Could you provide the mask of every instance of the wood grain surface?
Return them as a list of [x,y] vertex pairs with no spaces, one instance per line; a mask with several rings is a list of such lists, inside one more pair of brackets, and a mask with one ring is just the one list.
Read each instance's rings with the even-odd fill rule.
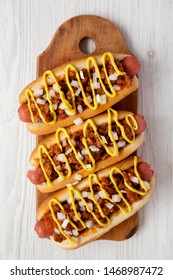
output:
[[[0,219],[0,259],[19,260],[35,259],[74,260],[110,259],[115,260],[144,259],[173,259],[173,202],[173,113],[173,57],[172,53],[173,39],[172,33],[173,19],[173,0],[168,0],[123,0],[119,1],[111,0],[33,0],[0,1],[0,75],[1,79],[0,104],[0,174],[1,178],[0,197],[1,212]],[[154,194],[149,203],[139,211],[139,222],[137,232],[130,238],[124,241],[116,242],[108,240],[96,241],[74,251],[66,251],[58,249],[48,240],[42,240],[38,238],[34,231],[36,209],[35,204],[36,199],[35,188],[27,179],[26,174],[30,152],[35,146],[35,137],[28,132],[24,124],[19,122],[17,114],[19,94],[25,86],[36,78],[36,59],[49,44],[58,27],[71,18],[79,15],[95,15],[103,17],[110,21],[120,29],[128,49],[140,59],[142,67],[139,77],[140,83],[138,94],[138,111],[145,115],[148,126],[144,144],[139,152],[151,165],[155,172],[157,182]],[[98,26],[99,34],[103,30]]]
[[[85,39],[89,38],[93,40],[95,44],[95,48],[91,55],[102,54],[107,51],[110,51],[114,53],[125,53],[129,54],[130,52],[127,47],[120,31],[115,25],[106,19],[95,15],[84,15],[80,16],[74,17],[65,22],[58,28],[49,45],[46,49],[42,54],[38,56],[37,63],[37,77],[41,76],[48,69],[52,69],[62,64],[72,60],[86,57],[89,55],[82,52],[80,46],[81,41]],[[138,224],[138,212],[135,215],[113,229],[111,233],[107,233],[98,239],[118,240],[116,241],[124,240],[128,238],[134,234],[137,228]],[[133,92],[129,97],[124,99],[121,105],[121,109],[128,110],[137,113],[137,91]],[[36,191],[36,210],[39,206],[50,194],[44,194],[37,190]],[[36,136],[36,145],[46,136]],[[130,107],[128,100],[131,100]],[[119,108],[119,104],[117,104],[116,108]],[[103,32],[99,33],[100,28]],[[87,40],[83,43],[87,44]]]

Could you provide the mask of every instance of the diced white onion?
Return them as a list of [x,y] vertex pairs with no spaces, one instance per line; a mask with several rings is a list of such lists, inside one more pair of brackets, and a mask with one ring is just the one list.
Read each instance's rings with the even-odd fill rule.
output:
[[44,105],[45,105],[46,101],[42,99],[39,98],[36,100],[37,104]]
[[54,232],[57,234],[60,234],[60,231],[56,228],[54,228]]
[[83,201],[80,200],[78,203],[79,206],[81,207],[85,206],[83,202]]
[[79,195],[78,197],[77,193],[74,193],[74,198],[77,200],[79,200]]
[[83,109],[81,105],[78,105],[77,108],[78,112],[81,113],[83,112]]
[[71,148],[70,148],[64,153],[67,155],[71,153],[73,149]]
[[72,232],[73,236],[78,236],[79,234],[79,232],[75,229],[73,229]]
[[68,140],[64,139],[62,141],[62,145],[64,148],[67,144],[67,141]]
[[58,154],[57,159],[58,160],[61,162],[66,162],[63,154]]
[[93,204],[89,202],[88,205],[91,211],[93,211]]
[[46,102],[47,99],[47,95],[45,94],[42,96]]
[[76,97],[79,96],[79,95],[81,91],[81,89],[79,88],[74,92],[76,93],[74,93]]
[[65,109],[65,113],[69,116],[74,116],[76,114],[74,113],[69,112],[71,111],[66,110]]
[[104,199],[105,197],[103,192],[101,191],[99,191],[98,194],[100,198]]
[[66,216],[65,214],[61,212],[57,212],[57,216],[58,220],[63,220],[67,217]]
[[111,81],[115,81],[116,79],[117,81],[118,75],[115,71],[114,73],[109,75],[109,80]]
[[80,218],[82,216],[80,212],[77,212]]
[[86,191],[83,191],[82,194],[83,198],[86,198],[91,199],[91,193]]
[[55,97],[55,90],[51,90],[53,89],[49,90],[49,93],[51,97]]
[[62,101],[59,105],[59,109],[64,110],[67,108],[65,106]]
[[139,183],[139,179],[135,176],[131,176],[130,179],[131,182],[138,184]]
[[147,190],[150,190],[150,185],[148,181],[144,181],[144,182],[146,186]]
[[76,216],[73,216],[73,219],[76,223],[78,220]]
[[61,226],[62,226],[63,230],[64,229],[67,227],[68,223],[69,223],[67,219],[64,219],[64,220]]
[[83,157],[79,151],[78,153],[78,157],[82,160],[83,160]]
[[65,164],[64,167],[64,169],[68,169],[67,164]]
[[70,195],[67,199],[68,204],[71,204],[71,198]]
[[43,95],[43,89],[39,88],[41,89],[35,89],[34,92],[34,96],[37,97]]
[[70,231],[64,230],[64,233],[68,235],[72,235],[72,231]]
[[80,181],[76,181],[72,183],[73,186],[78,184],[79,182]]
[[83,198],[89,198],[90,192],[84,191],[82,191],[82,194]]
[[114,140],[118,140],[118,136],[117,132],[113,131],[112,133]]
[[74,146],[76,146],[76,142],[75,139],[72,138],[71,141]]
[[110,202],[106,202],[108,203],[105,203],[105,205],[108,209],[112,209],[114,206],[114,204]]
[[93,225],[93,224],[92,220],[89,220],[85,222],[87,228],[91,228]]
[[116,194],[112,195],[112,200],[117,203],[121,201],[121,196],[120,198],[119,194]]
[[94,84],[93,82],[93,88],[96,89],[100,89],[100,83],[99,82],[95,82]]
[[57,104],[53,104],[54,111],[55,110],[57,110],[58,106]]
[[121,89],[122,88],[118,85],[116,84],[112,86],[114,87],[113,88],[117,91]]
[[89,149],[94,152],[97,152],[101,150],[95,145],[91,145],[90,147],[89,145]]
[[79,71],[80,77],[82,79],[84,79],[84,74],[82,70]]
[[86,148],[83,148],[81,151],[82,156],[83,155],[87,155],[88,154]]
[[90,164],[86,164],[86,168],[88,169],[92,167],[92,165]]
[[94,84],[97,83],[97,79],[98,77],[97,72],[94,72],[93,75],[93,82]]
[[97,192],[94,196],[97,202],[99,200],[100,196]]
[[113,151],[114,153],[114,147],[112,146],[108,146],[108,147],[112,153]]
[[53,90],[56,92],[58,92],[58,89],[56,84],[53,84]]
[[93,101],[91,96],[89,96],[91,95],[87,96],[88,102],[91,103],[93,102],[91,101]]
[[71,187],[73,185],[70,183],[65,185],[67,186],[65,187]]
[[84,212],[85,210],[85,206],[81,206],[80,209],[81,212]]
[[53,83],[53,79],[49,74],[46,78],[47,82],[48,85],[52,85]]
[[102,102],[101,95],[100,94],[96,94],[96,99],[98,104],[100,104],[101,100]]
[[74,179],[80,181],[82,179],[82,175],[76,173],[74,177]]
[[126,191],[125,190],[121,190],[121,193],[126,193]]
[[74,80],[71,81],[71,86],[78,88],[79,88],[79,84],[78,81]]
[[124,141],[119,141],[117,144],[118,148],[121,148],[125,146],[126,144],[126,142]]
[[107,143],[107,141],[105,137],[106,136],[100,135],[101,139],[102,139],[103,143]]
[[107,100],[107,98],[106,94],[102,94],[104,95],[100,95],[101,99],[100,105],[101,104],[106,104]]
[[59,176],[57,179],[57,182],[62,182],[64,179]]
[[77,126],[81,125],[83,122],[82,118],[78,118],[74,120],[73,123]]

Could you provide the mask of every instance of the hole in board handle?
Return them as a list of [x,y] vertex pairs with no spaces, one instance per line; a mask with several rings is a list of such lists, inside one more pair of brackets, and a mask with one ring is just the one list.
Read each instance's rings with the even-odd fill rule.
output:
[[96,45],[93,39],[89,37],[85,37],[81,39],[79,43],[79,47],[81,52],[85,54],[90,54],[94,52],[96,48]]

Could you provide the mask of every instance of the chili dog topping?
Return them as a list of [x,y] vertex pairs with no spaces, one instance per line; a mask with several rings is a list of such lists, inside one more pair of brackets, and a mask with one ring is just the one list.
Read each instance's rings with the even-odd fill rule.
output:
[[111,215],[119,211],[120,211],[126,214],[132,211],[132,204],[142,199],[150,188],[150,181],[153,175],[153,171],[148,181],[143,181],[139,172],[138,169],[137,157],[135,155],[134,160],[134,166],[122,171],[117,167],[112,167],[109,172],[108,176],[103,176],[99,179],[97,174],[90,174],[88,178],[88,185],[80,191],[72,185],[68,189],[69,198],[65,201],[61,202],[57,199],[53,198],[49,200],[49,212],[44,215],[43,219],[36,224],[35,229],[38,235],[43,238],[52,235],[55,241],[60,242],[66,239],[71,243],[75,243],[75,237],[85,234],[86,229],[91,229],[94,227],[109,227]]
[[[55,135],[56,137],[56,143],[52,144],[48,149],[44,144],[40,144],[38,148],[39,161],[39,165],[37,169],[28,171],[28,178],[35,184],[42,183],[46,181],[48,186],[52,186],[54,180],[56,179],[60,182],[71,177],[71,175],[81,169],[88,171],[94,171],[97,162],[105,159],[110,156],[114,157],[118,156],[119,150],[127,145],[127,143],[132,144],[135,140],[135,133],[138,129],[138,124],[135,118],[132,114],[126,114],[125,118],[121,120],[118,120],[118,112],[110,108],[107,110],[108,122],[98,125],[96,125],[92,119],[88,119],[83,126],[83,130],[79,130],[73,133],[69,133],[68,129],[62,128],[58,128]],[[66,137],[60,142],[60,135],[62,136],[63,133]],[[33,178],[35,174],[35,179]],[[79,181],[77,177],[77,181]]]
[[[92,110],[97,110],[99,105],[107,103],[107,97],[115,98],[117,94],[117,91],[130,86],[131,82],[131,76],[125,73],[123,67],[123,61],[115,61],[113,54],[109,52],[105,52],[102,57],[102,65],[99,65],[94,57],[88,57],[86,61],[86,69],[77,69],[73,64],[69,64],[65,67],[64,72],[60,77],[56,77],[53,71],[48,70],[43,75],[43,86],[34,90],[28,89],[26,91],[27,104],[22,104],[19,108],[19,116],[22,121],[27,122],[42,122],[45,124],[55,124],[57,120],[60,120],[77,113],[82,113],[84,109],[89,108]],[[127,71],[129,66],[125,63]]]

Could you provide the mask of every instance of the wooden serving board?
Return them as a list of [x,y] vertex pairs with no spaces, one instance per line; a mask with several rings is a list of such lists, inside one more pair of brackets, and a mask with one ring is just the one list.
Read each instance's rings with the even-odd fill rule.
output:
[[[37,57],[37,77],[41,76],[47,69],[51,69],[71,60],[80,58],[84,58],[89,55],[84,53],[80,50],[80,43],[83,38],[91,38],[95,44],[95,49],[92,55],[101,54],[107,51],[118,53],[124,53],[129,54],[131,53],[127,47],[120,31],[113,23],[103,18],[93,15],[80,15],[72,18],[63,23],[57,30],[46,50]],[[124,240],[132,236],[136,232],[138,225],[138,212],[130,218],[114,228],[99,239],[113,240],[117,241]],[[137,112],[137,91],[135,91],[115,106],[115,109],[124,109],[129,110],[135,113]],[[36,209],[50,194],[44,194],[37,190],[36,193]],[[36,139],[37,144],[46,136],[38,136]]]

